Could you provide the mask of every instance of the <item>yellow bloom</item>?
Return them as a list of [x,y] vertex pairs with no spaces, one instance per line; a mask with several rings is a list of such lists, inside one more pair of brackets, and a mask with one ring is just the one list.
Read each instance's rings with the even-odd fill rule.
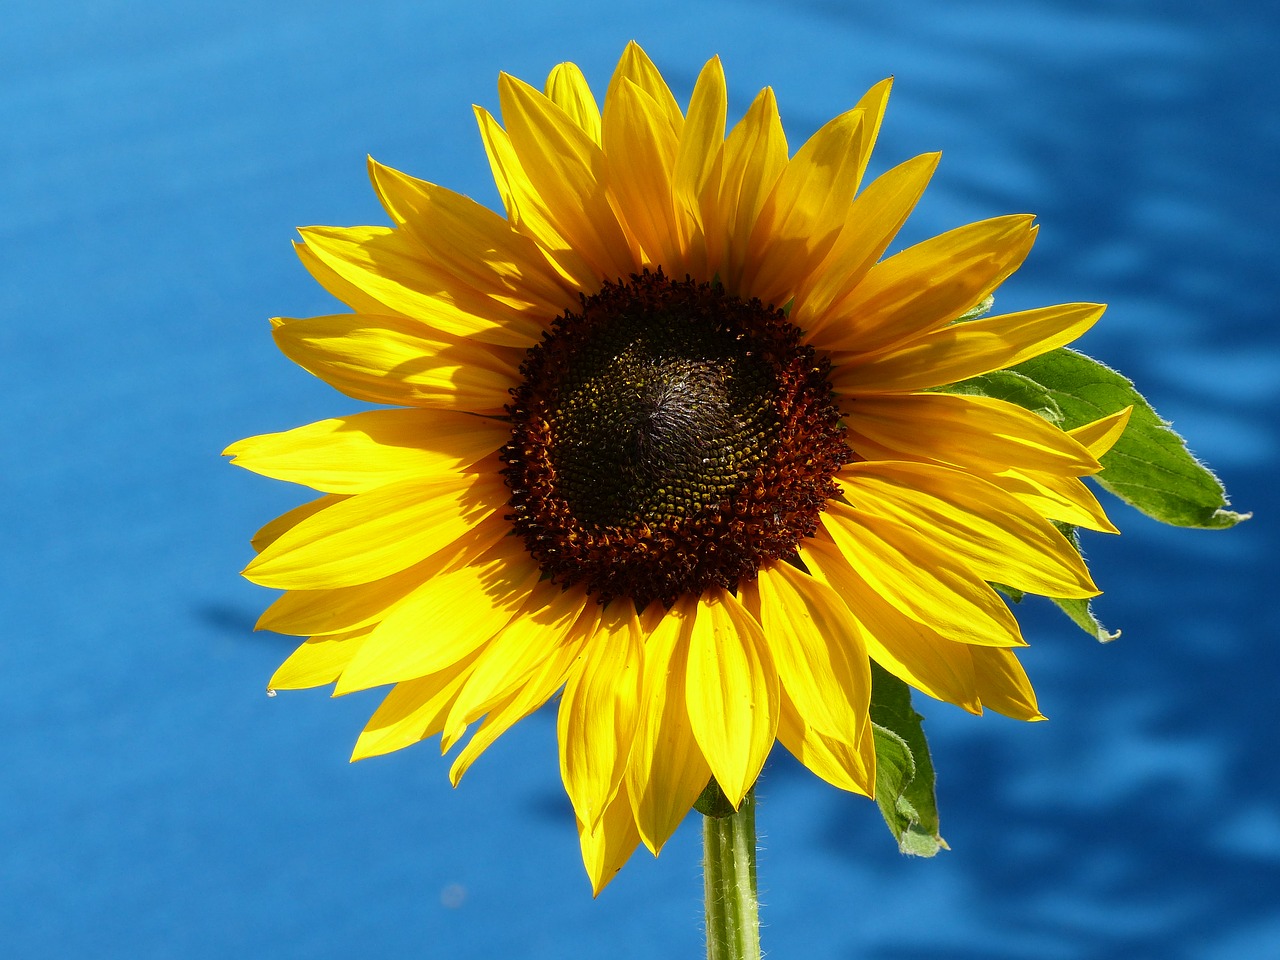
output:
[[871,659],[924,693],[979,713],[984,706],[1021,719],[1039,718],[1034,694],[1012,651],[1025,642],[993,583],[1064,599],[1098,593],[1077,552],[1049,521],[1114,530],[1082,482],[1124,426],[1122,415],[1067,433],[1015,405],[929,389],[1009,366],[1072,341],[1101,315],[1101,305],[1071,304],[954,324],[1021,264],[1037,231],[1028,215],[967,225],[880,260],[935,170],[936,154],[906,161],[858,191],[890,89],[885,80],[789,156],[772,91],[765,89],[726,137],[726,84],[717,58],[704,66],[685,114],[644,52],[627,47],[600,110],[577,67],[560,64],[541,93],[509,75],[499,79],[503,123],[475,111],[506,214],[370,161],[371,178],[394,227],[304,228],[298,251],[310,273],[355,313],[276,321],[274,336],[286,356],[355,399],[391,406],[234,443],[235,464],[324,494],[260,530],[247,578],[284,591],[258,625],[308,638],[271,678],[272,689],[336,684],[336,693],[395,684],[356,743],[354,758],[383,754],[440,733],[446,751],[479,723],[452,765],[453,782],[505,730],[561,692],[558,719],[561,773],[578,821],[585,864],[598,892],[641,842],[656,854],[712,777],[736,806],[751,787],[776,739],[823,779],[852,792],[873,794],[875,760],[868,716]]

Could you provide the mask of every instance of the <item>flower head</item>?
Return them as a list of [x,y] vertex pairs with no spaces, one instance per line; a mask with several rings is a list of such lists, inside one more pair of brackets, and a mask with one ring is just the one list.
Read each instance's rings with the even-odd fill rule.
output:
[[726,87],[718,59],[705,65],[684,113],[649,59],[634,43],[625,50],[600,109],[576,66],[558,65],[542,93],[505,74],[499,81],[503,124],[477,107],[480,130],[505,209],[501,216],[465,197],[371,162],[372,181],[395,226],[303,229],[302,263],[352,313],[276,321],[274,335],[283,353],[352,398],[387,406],[233,444],[234,463],[323,494],[261,530],[247,578],[284,591],[259,626],[308,638],[270,680],[274,689],[336,684],[337,693],[395,684],[356,743],[355,758],[387,753],[440,733],[446,751],[478,724],[451,767],[455,783],[489,743],[559,693],[560,768],[597,892],[642,841],[656,854],[712,778],[735,806],[754,783],[776,739],[830,784],[871,795],[876,761],[868,717],[871,660],[922,692],[968,709],[1038,719],[1035,697],[1013,651],[1025,641],[993,584],[1069,599],[1098,593],[1077,552],[1051,521],[1114,530],[1082,482],[1124,426],[1118,415],[1069,433],[1009,402],[934,389],[1012,365],[1072,341],[1101,315],[1100,305],[1072,304],[956,323],[1020,265],[1037,233],[1028,215],[969,224],[881,260],[936,167],[936,154],[908,160],[859,190],[890,88],[885,80],[790,155],[771,91],[764,89],[726,137]]

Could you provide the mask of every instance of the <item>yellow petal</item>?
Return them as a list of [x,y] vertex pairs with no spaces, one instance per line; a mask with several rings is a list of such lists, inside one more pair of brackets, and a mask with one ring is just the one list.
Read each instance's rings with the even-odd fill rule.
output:
[[1077,478],[1031,471],[1020,471],[1011,469],[996,474],[989,479],[1043,517],[1100,532],[1115,534],[1120,532],[1107,517],[1100,503],[1084,483]]
[[583,612],[564,643],[552,647],[535,670],[500,703],[494,704],[480,727],[459,754],[450,770],[450,779],[455,787],[474,761],[508,729],[544,705],[565,682],[580,655],[594,637],[599,618],[599,605],[593,604]]
[[490,295],[489,286],[497,286],[496,278],[488,282],[485,290],[476,289],[455,274],[451,263],[434,263],[429,254],[406,231],[377,227],[342,228],[313,226],[299,229],[309,251],[337,275],[386,308],[374,312],[410,317],[446,334],[472,338],[484,343],[526,349],[539,339],[545,327],[528,302],[509,303]]
[[564,62],[555,66],[549,74],[545,87],[545,95],[557,105],[597,144],[601,144],[601,114],[584,75],[578,66],[570,62]]
[[651,266],[669,265],[674,262],[679,248],[671,194],[671,179],[678,137],[653,100],[630,80],[623,79],[612,97],[603,131],[604,147],[610,186],[617,201],[620,218],[643,251],[643,262]]
[[453,543],[506,502],[506,488],[497,474],[477,477],[463,475],[429,482],[403,481],[342,500],[296,524],[263,550],[243,573],[253,583],[285,589],[326,589],[372,582],[412,566]]
[[837,788],[867,796],[873,796],[876,770],[874,744],[871,724],[865,725],[857,746],[851,746],[839,740],[825,737],[807,725],[784,692],[777,737],[787,750],[816,775]]
[[729,134],[724,144],[722,172],[717,203],[717,226],[724,233],[717,241],[725,247],[724,261],[719,268],[720,275],[729,293],[736,295],[740,289],[748,242],[760,211],[787,163],[788,151],[773,91],[766,87],[757,97],[742,119]]
[[697,611],[697,598],[689,594],[679,599],[651,634],[644,647],[644,675],[636,739],[626,774],[627,792],[631,799],[636,826],[645,845],[656,855],[681,822],[711,778],[710,769],[691,731],[686,702],[686,679],[689,641]]
[[805,143],[783,169],[754,223],[747,247],[739,295],[759,297],[765,303],[782,304],[790,300],[799,285],[830,251],[842,228],[863,167],[862,144],[863,110],[853,110],[828,122]]
[[502,197],[511,225],[534,240],[574,288],[589,294],[599,289],[600,279],[591,266],[561,233],[551,212],[526,174],[507,133],[483,108],[474,107],[482,139],[499,193]]
[[1129,406],[1115,413],[1068,431],[1070,436],[1085,446],[1093,456],[1099,459],[1107,453],[1120,438],[1129,421],[1133,408]]
[[830,324],[832,320],[843,316],[831,307],[847,297],[885,251],[914,208],[936,168],[940,154],[934,153],[916,157],[884,173],[855,198],[846,213],[842,230],[826,259],[798,286],[790,320],[805,331],[810,342],[824,351],[829,337],[839,338],[844,328],[843,323]]
[[934,546],[969,567],[982,579],[1051,597],[1074,598],[1092,597],[1099,593],[1077,551],[1056,528],[994,484],[966,472],[935,465],[905,462],[873,461],[847,465],[837,477],[849,502],[860,511],[867,511],[914,529]]
[[439,732],[453,700],[468,675],[468,662],[463,662],[439,673],[396,684],[384,699],[358,738],[351,757],[352,761],[389,753],[407,747]]
[[558,715],[561,775],[576,815],[588,831],[595,831],[621,783],[635,738],[642,657],[642,635],[633,605],[626,599],[611,604],[603,611],[595,641],[580,654],[576,669],[568,676]]
[[854,746],[859,742],[868,717],[871,681],[868,658],[857,623],[841,598],[829,587],[787,563],[779,562],[760,567],[758,581],[741,585],[740,593],[749,610],[755,605],[751,594],[758,594],[759,618],[784,691],[807,725],[826,736]]
[[272,332],[284,355],[347,395],[367,402],[450,409],[478,413],[501,413],[510,398],[509,389],[519,383],[518,356],[436,332],[424,324],[404,318],[344,314],[287,321]]
[[973,661],[978,694],[984,707],[1015,719],[1033,721],[1046,719],[1039,711],[1035,694],[1027,675],[1012,650],[974,647],[969,651]]
[[451,287],[461,283],[494,301],[475,301],[494,318],[509,318],[513,310],[518,316],[515,321],[527,332],[537,329],[546,318],[578,305],[576,295],[531,239],[513,230],[508,221],[470,198],[377,163],[369,158],[370,177],[385,208],[401,228],[411,235],[428,259],[433,273],[442,273]]
[[268,690],[299,689],[320,686],[334,682],[359,649],[369,629],[310,638],[295,650],[274,673],[267,686]]
[[517,537],[506,537],[473,563],[431,578],[392,609],[364,643],[362,650],[343,673],[336,690],[341,693],[407,680],[442,671],[464,660],[509,623],[538,580],[540,572]]
[[260,552],[276,540],[285,532],[309,517],[349,497],[338,495],[326,495],[296,507],[263,525],[251,538],[251,544],[255,551]]
[[840,329],[830,330],[826,348],[863,354],[943,327],[981,300],[1020,265],[1032,246],[1036,230],[1031,215],[1013,215],[971,224],[924,241],[875,265],[834,309],[844,318]]
[[523,82],[503,73],[499,83],[499,94],[508,134],[525,176],[541,199],[558,232],[602,278],[613,279],[629,276],[639,265],[608,202],[603,151],[559,107]]
[[1085,447],[1056,427],[1027,410],[1007,402],[985,397],[931,393],[893,396],[857,397],[849,406],[847,443],[855,453],[867,459],[920,460],[970,468],[992,473],[1012,468],[1075,476],[1096,473],[1102,468]]
[[779,682],[762,630],[733,595],[719,587],[712,587],[701,596],[691,635],[687,677],[687,705],[691,727],[698,744],[723,792],[735,810],[756,780],[774,740],[778,720]]
[[905,525],[830,501],[820,520],[850,566],[882,598],[908,618],[931,627],[957,642],[997,646],[1024,645],[1016,620],[998,596],[962,558],[954,557]]
[[326,420],[284,432],[262,435],[237,442],[224,451],[234,458],[231,463],[268,477],[307,485],[324,492],[348,494],[363,493],[389,483],[414,478],[429,480],[468,466],[499,449],[510,437],[510,427],[501,421],[451,411],[431,410],[379,410]]
[[1011,366],[1071,342],[1088,330],[1101,316],[1106,307],[1094,304],[1067,304],[956,324],[866,358],[834,352],[831,381],[837,390],[847,394],[914,391],[952,383]]
[[578,625],[585,611],[597,605],[580,586],[565,591],[548,580],[539,582],[530,593],[527,601],[507,626],[486,645],[478,657],[467,684],[458,697],[446,728],[451,733],[457,732],[488,711],[492,706],[508,697],[553,654],[556,648],[564,644]]
[[879,596],[873,587],[859,576],[839,549],[829,542],[805,540],[800,551],[806,566],[840,595],[863,628],[863,638],[872,659],[898,678],[934,698],[955,704],[973,713],[981,713],[975,682],[973,663],[969,653],[970,649],[986,649],[956,642],[944,637],[934,628],[911,619]]
[[646,608],[638,613],[642,635],[648,638],[665,618],[668,609],[660,601],[654,600]]
[[509,524],[494,515],[427,558],[397,573],[369,583],[329,589],[287,591],[265,610],[255,627],[286,634],[317,635],[339,633],[369,626],[386,617],[397,604],[431,578],[458,566],[473,562],[509,532]]
[[592,885],[593,897],[599,895],[635,851],[640,839],[627,798],[619,791],[594,829],[589,829],[583,821],[578,820],[578,827],[582,857]]
[[304,243],[296,241],[292,244],[296,254],[311,276],[328,292],[337,299],[358,313],[379,314],[396,312],[343,277],[328,266]]
[[681,248],[687,259],[673,268],[675,276],[682,276],[681,270],[695,276],[710,276],[715,272],[704,246],[709,233],[703,221],[703,197],[718,192],[709,190],[723,149],[727,111],[727,92],[723,70],[718,56],[708,61],[698,77],[690,102],[688,116],[679,140],[673,175],[673,198]]
[[864,115],[859,152],[861,157],[861,163],[856,176],[861,180],[877,139],[893,83],[893,77],[889,77],[872,86],[856,104],[854,109],[862,111]]
[[662,123],[669,127],[676,137],[680,135],[684,120],[678,104],[657,68],[639,45],[631,40],[625,49],[613,74],[606,94],[604,127],[610,125],[609,114],[620,91],[630,83],[643,92],[654,105],[656,112]]

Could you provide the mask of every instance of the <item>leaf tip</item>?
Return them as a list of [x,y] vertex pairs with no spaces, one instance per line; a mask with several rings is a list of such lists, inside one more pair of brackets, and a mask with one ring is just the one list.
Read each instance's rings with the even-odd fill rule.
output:
[[950,850],[949,846],[941,836],[925,828],[917,823],[912,823],[898,836],[899,852],[905,855],[926,858],[934,857],[941,850]]
[[1210,526],[1214,529],[1227,529],[1245,521],[1250,520],[1253,516],[1253,511],[1242,513],[1219,508],[1210,516]]

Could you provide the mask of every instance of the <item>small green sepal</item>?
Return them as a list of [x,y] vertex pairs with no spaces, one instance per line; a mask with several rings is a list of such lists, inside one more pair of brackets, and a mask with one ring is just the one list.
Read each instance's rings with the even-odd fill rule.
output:
[[736,811],[723,792],[716,780],[712,778],[694,803],[694,809],[704,816],[716,819],[721,819],[734,815]]
[[959,316],[955,322],[965,322],[981,318],[990,312],[994,304],[994,295],[988,295],[988,296],[965,312]]

